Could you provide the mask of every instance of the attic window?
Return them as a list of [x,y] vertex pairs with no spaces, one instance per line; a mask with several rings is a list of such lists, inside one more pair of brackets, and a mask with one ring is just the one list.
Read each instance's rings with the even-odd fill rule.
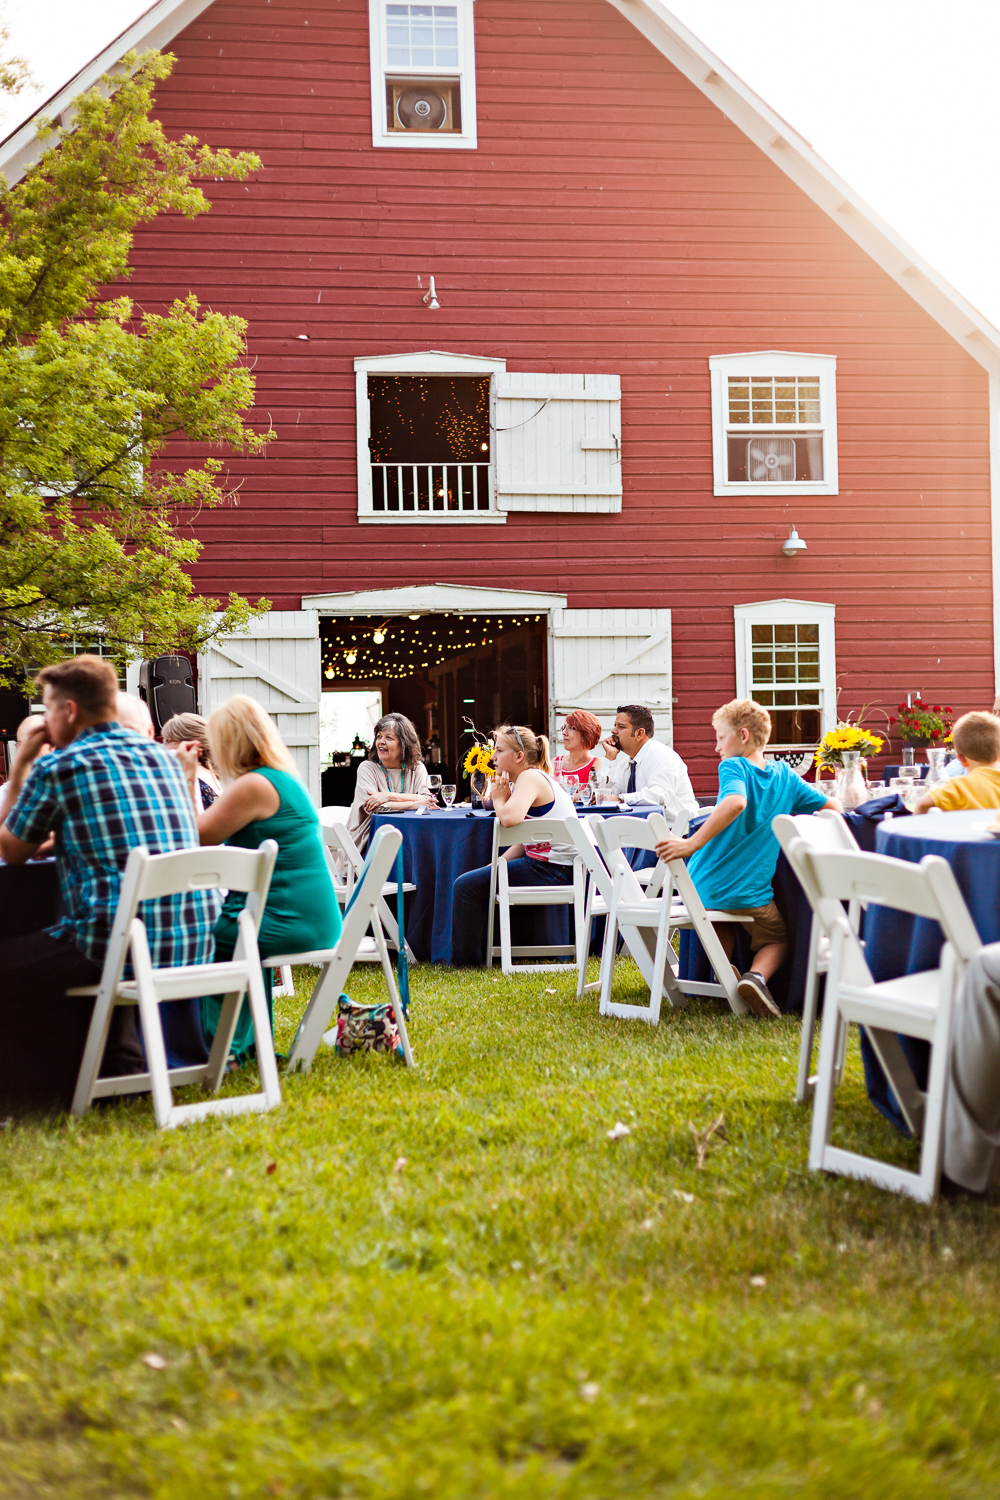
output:
[[758,354],[718,356],[711,359],[716,494],[728,493],[773,495],[837,493],[835,357],[771,352]]
[[400,3],[396,0],[369,0],[373,145],[427,148],[475,148],[476,142],[473,0],[456,0],[449,4]]

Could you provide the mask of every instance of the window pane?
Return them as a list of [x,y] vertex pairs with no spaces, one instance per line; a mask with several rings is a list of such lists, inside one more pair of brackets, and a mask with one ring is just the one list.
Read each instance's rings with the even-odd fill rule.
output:
[[728,483],[802,483],[820,481],[824,478],[823,433],[795,436],[761,435],[750,438],[730,432],[727,439]]
[[391,67],[416,67],[437,68],[458,66],[457,6],[388,4],[386,8],[387,36],[387,65]]
[[729,376],[728,383],[729,424],[754,423],[768,425],[794,425],[817,424],[821,421],[820,384],[819,377],[803,377]]
[[795,644],[797,637],[797,626],[794,624],[779,624],[774,627],[774,638],[777,643],[782,644]]
[[752,642],[754,646],[771,643],[773,639],[773,626],[769,625],[752,625],[751,629],[752,635]]

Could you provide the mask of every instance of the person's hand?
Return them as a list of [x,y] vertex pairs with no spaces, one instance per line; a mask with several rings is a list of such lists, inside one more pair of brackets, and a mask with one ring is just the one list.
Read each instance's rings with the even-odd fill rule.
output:
[[416,794],[420,805],[430,809],[435,809],[440,805],[435,794],[430,791]]
[[382,806],[382,804],[388,802],[393,795],[392,791],[386,790],[376,790],[369,794],[364,803],[364,811],[369,814],[372,813]]
[[658,858],[667,862],[675,860],[688,858],[695,850],[690,839],[669,838],[656,844],[655,848]]
[[620,747],[616,742],[612,734],[602,742],[606,755],[609,760],[614,761],[620,752]]
[[194,784],[197,778],[200,746],[197,741],[181,742],[176,749],[176,756],[189,783]]
[[18,746],[11,771],[11,778],[22,784],[35,761],[50,743],[47,728],[44,722],[33,725],[27,730]]
[[504,805],[510,794],[511,788],[509,777],[506,772],[501,772],[493,783],[492,794],[492,802],[495,807]]

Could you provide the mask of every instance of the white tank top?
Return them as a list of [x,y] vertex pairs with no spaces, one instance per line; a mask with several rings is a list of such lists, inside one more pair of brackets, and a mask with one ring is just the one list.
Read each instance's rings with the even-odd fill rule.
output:
[[[562,819],[578,816],[577,810],[570,796],[563,787],[556,784],[551,775],[541,772],[548,783],[552,794],[552,806],[544,810],[533,808],[526,815],[525,823],[534,818],[557,818]],[[553,863],[572,864],[576,857],[576,849],[571,843],[545,843],[530,844],[525,840],[525,853],[530,857],[548,860]]]

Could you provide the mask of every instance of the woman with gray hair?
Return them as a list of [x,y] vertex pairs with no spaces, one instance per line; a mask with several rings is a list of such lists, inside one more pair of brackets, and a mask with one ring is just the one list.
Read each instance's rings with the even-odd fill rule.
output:
[[438,805],[429,788],[428,774],[423,762],[419,737],[413,723],[401,714],[390,713],[382,717],[375,726],[373,743],[368,758],[359,764],[355,794],[347,827],[362,853],[367,845],[372,814],[376,812],[396,812]]

